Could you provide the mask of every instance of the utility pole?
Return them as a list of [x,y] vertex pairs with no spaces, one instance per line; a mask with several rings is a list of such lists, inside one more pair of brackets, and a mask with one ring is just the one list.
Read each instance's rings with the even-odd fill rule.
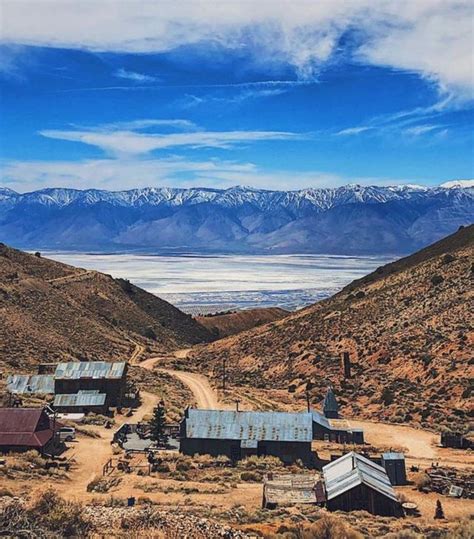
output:
[[223,377],[222,388],[225,393],[226,387],[226,361],[224,356],[223,360],[222,369],[222,375]]

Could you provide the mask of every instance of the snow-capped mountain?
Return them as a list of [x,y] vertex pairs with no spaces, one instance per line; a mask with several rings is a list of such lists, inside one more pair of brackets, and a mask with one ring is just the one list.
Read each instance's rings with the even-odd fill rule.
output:
[[409,252],[437,240],[474,220],[474,189],[472,179],[447,183],[439,187],[404,185],[383,187],[353,185],[321,189],[311,188],[293,191],[272,191],[238,186],[223,190],[207,188],[147,188],[124,191],[84,190],[53,188],[22,194],[0,187],[0,241],[23,248],[118,250],[188,250],[207,252],[319,252],[345,254]]

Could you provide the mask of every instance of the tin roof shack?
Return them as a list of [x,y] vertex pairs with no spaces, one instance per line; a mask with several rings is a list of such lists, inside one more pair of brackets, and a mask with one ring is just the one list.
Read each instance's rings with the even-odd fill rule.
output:
[[106,403],[106,393],[101,393],[97,390],[82,390],[75,394],[56,394],[54,399],[53,406],[54,410],[60,413],[81,413],[86,414],[92,412],[99,414],[106,414],[108,410]]
[[323,483],[320,480],[320,476],[316,474],[276,474],[270,473],[265,476],[264,481],[262,507],[268,509],[274,509],[279,506],[284,506],[306,504],[313,504],[322,503],[326,500]]
[[180,452],[190,455],[199,454],[209,454],[213,456],[226,455],[234,462],[251,455],[265,456],[270,455],[280,458],[284,463],[293,463],[299,459],[307,466],[312,466],[314,461],[311,450],[312,432],[312,417],[310,413],[264,412],[243,411],[201,410],[188,408],[180,426]]
[[7,388],[10,393],[30,395],[33,394],[54,394],[54,377],[50,375],[24,375],[14,374],[7,377]]
[[333,462],[323,467],[323,474],[325,485],[328,509],[332,511],[342,510],[347,511],[364,510],[376,515],[385,516],[402,516],[401,505],[393,489],[385,469],[372,461],[354,452],[350,452]]
[[0,452],[36,449],[42,453],[51,451],[59,441],[55,435],[55,431],[62,426],[58,423],[54,424],[54,419],[49,417],[45,410],[38,408],[0,408]]
[[354,428],[350,425],[350,422],[344,419],[331,419],[316,411],[312,411],[313,438],[315,440],[324,440],[337,443],[345,443],[364,444],[364,429]]
[[406,485],[407,483],[405,460],[403,453],[390,452],[382,453],[381,464],[386,471],[392,485],[395,486]]
[[121,406],[126,392],[126,382],[127,366],[126,362],[68,362],[58,364],[55,373],[55,394],[60,395],[77,394],[81,391],[90,391],[94,390],[106,395],[106,406]]

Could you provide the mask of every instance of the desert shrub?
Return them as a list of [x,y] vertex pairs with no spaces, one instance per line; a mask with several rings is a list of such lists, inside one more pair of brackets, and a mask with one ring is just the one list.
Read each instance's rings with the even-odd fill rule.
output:
[[283,465],[282,461],[277,457],[271,456],[267,456],[261,457],[253,455],[242,460],[238,466],[249,469],[258,469],[265,470],[269,469],[278,468]]
[[454,261],[455,260],[455,256],[452,256],[454,255],[448,253],[443,256],[442,261],[443,264],[448,264]]
[[240,474],[240,478],[242,481],[249,482],[259,482],[262,480],[262,476],[260,473],[252,471],[245,471]]
[[109,491],[113,487],[117,486],[121,482],[121,478],[117,477],[109,479],[96,476],[87,486],[87,492],[94,492],[105,493]]
[[459,523],[456,527],[448,531],[446,539],[471,539],[474,535],[474,520],[468,521],[463,521]]
[[327,516],[324,516],[314,523],[308,525],[290,526],[280,526],[276,535],[269,537],[272,539],[363,539],[363,535],[346,525],[342,520]]
[[430,477],[425,473],[423,472],[419,472],[421,473],[416,474],[414,478],[413,479],[414,483],[419,490],[429,487],[431,483]]
[[155,332],[152,327],[147,327],[144,331],[143,335],[147,338],[152,340],[156,340],[157,337]]
[[0,487],[0,497],[13,497],[14,495],[12,492],[12,491],[5,487]]
[[394,399],[394,395],[393,391],[389,388],[388,387],[384,387],[381,394],[381,399],[383,403],[387,406],[393,403]]
[[192,465],[191,460],[186,458],[182,458],[176,462],[176,470],[179,471],[187,471],[191,469]]
[[81,504],[64,500],[54,489],[49,489],[39,494],[27,511],[28,516],[40,527],[54,532],[62,537],[85,537],[91,525],[85,520],[84,514],[84,510]]
[[432,282],[433,286],[437,286],[441,284],[444,280],[445,279],[441,276],[436,274],[437,275],[433,275],[431,279],[431,284]]
[[355,296],[358,299],[364,298],[366,294],[365,293],[364,291],[358,291]]

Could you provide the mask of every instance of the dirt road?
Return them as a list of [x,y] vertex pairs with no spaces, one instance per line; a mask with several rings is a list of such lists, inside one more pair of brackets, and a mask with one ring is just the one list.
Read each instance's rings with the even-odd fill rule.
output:
[[[203,409],[219,409],[222,407],[219,402],[216,394],[210,385],[208,379],[204,376],[195,373],[179,371],[167,369],[159,369],[163,372],[165,372],[175,377],[185,384],[190,389],[194,396],[197,404],[197,407]],[[139,365],[145,369],[152,370],[160,360],[160,357],[154,357],[141,362]],[[177,357],[182,357],[186,350],[177,352]],[[178,356],[179,352],[182,354]]]

